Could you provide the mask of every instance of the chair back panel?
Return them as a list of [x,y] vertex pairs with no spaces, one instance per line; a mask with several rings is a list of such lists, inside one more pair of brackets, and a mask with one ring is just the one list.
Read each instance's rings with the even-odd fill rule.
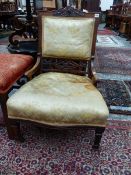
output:
[[91,59],[91,51],[92,45],[95,20],[94,18],[81,18],[69,17],[71,18],[64,17],[60,18],[56,17],[48,17],[43,16],[42,19],[42,56],[44,57],[72,59],[87,60]]
[[[99,22],[99,17],[98,13],[97,15],[93,13],[84,13],[77,9],[71,9],[70,11],[69,7],[64,8],[66,9],[60,9],[56,11],[50,11],[44,12],[46,11],[40,11],[38,15],[39,19],[38,18],[39,26],[39,52],[41,56],[41,68],[42,72],[54,71],[63,72],[73,73],[75,74],[84,75],[88,71],[86,70],[90,71],[91,59],[94,58],[95,52],[96,38],[97,30]],[[79,48],[81,44],[80,39],[83,38],[82,43],[84,46],[84,51],[80,52],[83,49]],[[64,48],[65,46],[62,42],[60,44],[60,40],[62,41],[66,41],[66,49]],[[76,31],[82,31],[81,34],[80,34],[76,32],[75,34],[74,30]],[[89,63],[88,70],[87,67],[87,60]],[[90,41],[88,43],[87,41],[89,36]],[[59,48],[58,50],[57,44],[59,44]],[[66,32],[68,28],[69,32]],[[75,36],[74,38],[71,36]],[[73,26],[72,24],[73,21]],[[69,46],[68,44],[69,41]]]

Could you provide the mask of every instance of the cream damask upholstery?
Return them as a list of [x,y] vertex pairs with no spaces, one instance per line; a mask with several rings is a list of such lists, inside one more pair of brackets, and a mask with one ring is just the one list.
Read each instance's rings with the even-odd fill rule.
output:
[[7,104],[8,108],[8,112],[9,118],[18,119],[28,120],[33,121],[40,123],[58,126],[70,126],[77,125],[102,126],[102,127],[106,125],[108,115],[109,115],[108,109],[102,96],[100,93],[92,83],[90,79],[86,77],[70,74],[60,73],[56,73],[50,72],[52,73],[47,73],[41,74],[25,85],[9,99]]
[[91,59],[92,37],[93,38],[94,27],[95,19],[93,18],[70,18],[65,17],[61,18],[50,16],[43,16],[42,19],[42,29],[43,27],[42,34],[42,56],[47,57],[61,58],[72,59],[78,59],[87,60]]

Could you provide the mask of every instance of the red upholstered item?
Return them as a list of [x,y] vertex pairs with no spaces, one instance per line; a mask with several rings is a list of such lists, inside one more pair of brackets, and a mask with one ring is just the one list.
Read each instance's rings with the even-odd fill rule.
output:
[[26,71],[27,70],[31,67],[33,63],[33,59],[32,57],[28,55],[16,54],[0,54],[0,92],[1,94],[6,92],[13,84],[13,83],[21,77]]

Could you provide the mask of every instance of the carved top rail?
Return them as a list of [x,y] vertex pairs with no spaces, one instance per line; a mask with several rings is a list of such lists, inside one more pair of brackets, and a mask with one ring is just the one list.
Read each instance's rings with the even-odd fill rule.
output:
[[55,11],[54,11],[53,15],[56,16],[72,17],[83,16],[86,14],[80,10],[77,9],[77,11],[75,8],[68,6],[66,8],[62,8]]

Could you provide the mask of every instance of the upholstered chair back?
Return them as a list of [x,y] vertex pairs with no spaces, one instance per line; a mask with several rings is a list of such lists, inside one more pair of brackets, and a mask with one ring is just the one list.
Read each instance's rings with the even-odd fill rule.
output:
[[73,18],[61,17],[61,18],[50,16],[42,16],[42,56],[45,57],[63,58],[68,59],[78,59],[87,60],[91,59],[91,53],[93,38],[95,19],[93,18]]
[[[76,9],[71,9],[67,7],[66,10],[62,9],[58,10],[56,15],[55,12],[40,12],[39,15],[39,51],[41,55],[42,60],[49,59],[56,60],[62,60],[67,61],[71,60],[76,61],[84,61],[87,66],[87,61],[89,62],[93,58],[94,58],[95,53],[96,37],[98,22],[98,20],[93,13],[91,14],[87,14],[80,11]],[[59,17],[59,13],[64,13],[60,16]],[[55,63],[53,63],[53,67],[55,67]],[[88,71],[91,68],[89,67]],[[52,71],[52,68],[51,70],[48,71]],[[68,71],[71,73],[73,72]],[[80,62],[79,65],[81,65]],[[83,62],[82,65],[83,67]]]

